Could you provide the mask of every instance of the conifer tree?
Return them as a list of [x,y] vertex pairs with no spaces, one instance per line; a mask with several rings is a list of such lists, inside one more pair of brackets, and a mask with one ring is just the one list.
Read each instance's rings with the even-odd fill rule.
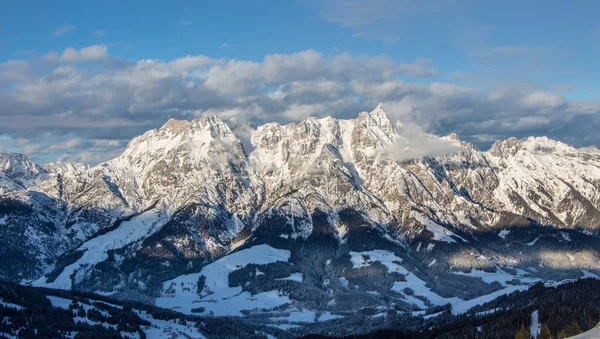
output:
[[547,324],[544,323],[539,334],[538,339],[552,339],[552,335],[550,330]]
[[571,337],[576,335],[580,333],[582,333],[582,331],[579,325],[576,321],[573,321],[572,323],[568,325],[561,331],[559,335],[559,339],[562,339]]
[[530,339],[530,336],[525,327],[524,324],[521,324],[521,326],[518,332],[516,333],[515,338],[516,339]]

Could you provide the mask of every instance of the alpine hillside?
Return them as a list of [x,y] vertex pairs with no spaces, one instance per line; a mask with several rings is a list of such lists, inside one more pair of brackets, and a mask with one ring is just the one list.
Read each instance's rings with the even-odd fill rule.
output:
[[[500,140],[485,152],[451,134],[443,137],[428,135],[416,143],[408,137],[410,127],[391,120],[380,105],[371,112],[361,112],[356,119],[314,118],[288,125],[268,123],[252,130],[249,140],[231,124],[214,115],[189,121],[170,120],[163,126],[132,139],[121,156],[96,166],[58,162],[40,166],[19,154],[0,153],[0,279],[34,286],[79,290],[148,303],[187,314],[250,317],[259,323],[301,334],[313,331],[326,334],[327,323],[338,322],[352,334],[358,317],[367,317],[383,329],[393,314],[429,317],[446,308],[456,315],[510,292],[522,291],[539,282],[552,282],[600,275],[600,151],[594,148],[578,149],[544,137]],[[418,152],[419,143],[435,145],[439,152],[424,155]]]

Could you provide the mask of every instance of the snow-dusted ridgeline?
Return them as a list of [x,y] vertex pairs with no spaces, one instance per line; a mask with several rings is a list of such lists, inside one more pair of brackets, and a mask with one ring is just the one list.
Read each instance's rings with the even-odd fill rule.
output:
[[[17,259],[0,264],[0,275],[6,279],[50,287],[87,289],[104,293],[137,293],[157,299],[157,304],[190,313],[194,307],[218,315],[240,315],[256,309],[284,308],[279,318],[328,314],[312,320],[344,317],[334,312],[346,307],[342,295],[358,293],[364,305],[376,305],[381,312],[396,307],[405,312],[423,312],[430,307],[451,304],[455,313],[462,313],[476,305],[500,295],[527,288],[536,281],[583,277],[600,272],[596,237],[600,223],[600,151],[576,148],[545,138],[510,139],[497,142],[485,153],[453,134],[445,137],[425,136],[444,150],[423,158],[401,123],[394,123],[379,105],[374,111],[360,113],[356,119],[313,118],[294,124],[267,123],[251,131],[251,148],[219,117],[203,117],[190,122],[170,120],[163,126],[133,139],[121,156],[93,167],[75,164],[56,163],[41,167],[20,155],[2,154],[0,165],[0,230],[3,240],[1,254]],[[229,287],[230,274],[250,266],[261,267],[241,277],[243,284]],[[201,275],[214,284],[211,292],[197,290]],[[372,281],[361,278],[365,271],[378,277]],[[323,293],[319,302],[311,299],[311,293]],[[292,289],[307,289],[307,294],[292,293]],[[278,276],[273,267],[286,271]]]

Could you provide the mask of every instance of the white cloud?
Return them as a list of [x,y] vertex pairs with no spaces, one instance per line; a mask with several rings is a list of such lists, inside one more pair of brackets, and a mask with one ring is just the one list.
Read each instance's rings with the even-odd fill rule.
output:
[[94,35],[96,35],[98,37],[103,37],[105,35],[105,31],[101,30],[95,30],[93,31]]
[[225,48],[229,47],[229,44],[227,43],[222,43],[220,46],[220,48]]
[[403,138],[395,143],[385,148],[383,155],[397,161],[404,161],[431,156],[437,156],[461,152],[462,148],[452,144],[445,140],[441,139],[437,136],[424,132],[420,126],[405,122],[403,127],[400,132]]
[[52,62],[58,61],[76,63],[76,62],[95,61],[103,61],[108,59],[108,55],[107,51],[108,49],[106,45],[92,45],[94,46],[85,47],[78,50],[72,47],[66,48],[60,55],[53,52],[49,53],[45,56],[45,60]]
[[468,88],[459,86],[453,84],[445,83],[433,82],[429,87],[431,91],[434,95],[442,97],[451,96],[459,96],[467,94],[472,93],[472,90]]
[[[62,152],[76,148],[81,145],[81,140],[72,139],[66,141],[53,143],[48,145],[39,144],[39,143],[27,145],[22,147],[22,152],[26,154],[47,154],[51,153]],[[21,141],[22,143],[25,141]]]
[[0,63],[0,85],[15,82],[21,82],[30,79],[30,71],[29,62],[22,60],[9,60],[3,63]]
[[184,57],[176,59],[168,63],[168,66],[174,71],[184,72],[200,70],[214,62],[211,58],[204,56],[188,56],[190,55]]
[[523,97],[523,103],[526,107],[535,108],[558,107],[564,103],[564,98],[560,95],[555,93],[551,93],[540,91],[534,91],[529,93]]
[[76,27],[72,25],[63,25],[63,26],[54,30],[52,34],[56,37],[61,36],[70,32],[74,31]]
[[182,26],[187,26],[192,24],[192,21],[188,20],[183,20],[183,19],[179,21],[179,25]]
[[433,77],[438,75],[439,71],[434,67],[431,59],[417,59],[411,64],[401,64],[399,67],[399,72],[403,75],[409,77]]

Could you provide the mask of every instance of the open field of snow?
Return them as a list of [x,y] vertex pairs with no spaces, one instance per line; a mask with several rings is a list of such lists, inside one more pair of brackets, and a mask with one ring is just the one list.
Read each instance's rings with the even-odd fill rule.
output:
[[577,339],[596,339],[600,338],[600,328],[598,327],[595,328],[575,336],[574,336],[570,338]]
[[417,220],[423,225],[427,228],[427,230],[433,233],[433,240],[450,243],[456,242],[455,237],[463,241],[463,242],[467,242],[467,240],[457,235],[451,231],[444,227],[434,222],[429,219],[418,213],[412,213],[413,217]]
[[73,302],[71,301],[73,300],[60,297],[52,296],[47,296],[47,300],[48,298],[53,306],[54,307],[56,307],[64,309],[69,309],[69,305]]
[[503,271],[498,268],[496,272],[487,272],[480,270],[473,270],[468,273],[452,271],[453,275],[454,274],[478,278],[484,281],[485,283],[490,284],[494,282],[497,282],[504,286],[509,285],[506,283],[512,280],[517,279],[524,284],[532,284],[541,280],[537,278],[533,278],[522,276],[526,272],[522,270],[518,270],[517,275],[513,275]]
[[[404,275],[406,281],[402,282],[397,281],[393,285],[391,289],[405,296],[406,300],[423,309],[427,308],[424,302],[414,296],[421,296],[427,298],[433,305],[440,305],[451,304],[453,314],[461,314],[476,306],[490,301],[502,295],[509,294],[515,291],[522,291],[528,289],[531,284],[540,280],[518,276],[513,276],[501,271],[494,273],[489,273],[481,271],[475,271],[464,275],[480,278],[487,283],[497,281],[502,284],[505,288],[492,293],[468,300],[464,300],[457,297],[446,298],[437,294],[427,287],[426,282],[422,280],[401,265],[402,259],[397,257],[393,253],[382,250],[374,250],[366,252],[350,252],[351,258],[354,268],[358,268],[370,265],[370,262],[380,261],[390,272],[394,271]],[[509,285],[506,282],[515,278],[519,278],[523,285]],[[409,288],[414,292],[412,296],[404,293],[405,288]],[[365,256],[369,257],[369,261],[365,259]]]
[[149,210],[135,217],[128,221],[124,221],[114,230],[92,239],[81,246],[76,250],[85,251],[81,258],[74,263],[64,268],[61,274],[52,282],[47,282],[45,276],[32,283],[35,286],[63,289],[70,289],[72,284],[71,275],[75,273],[82,267],[86,267],[90,268],[108,258],[107,251],[112,250],[119,249],[142,239],[152,234],[160,228],[165,220],[159,210]]
[[[183,275],[163,283],[162,296],[156,299],[157,306],[176,310],[188,314],[192,314],[192,309],[203,307],[206,313],[211,313],[216,316],[241,315],[241,310],[258,309],[269,309],[290,302],[289,298],[276,291],[271,291],[252,295],[248,292],[242,292],[242,287],[229,287],[228,277],[230,273],[249,264],[263,265],[280,261],[287,261],[290,256],[290,252],[286,250],[275,249],[267,245],[259,245],[229,255],[214,262],[202,268],[201,272],[187,275]],[[205,283],[199,292],[198,283],[201,276],[205,276]]]
[[1,298],[0,300],[0,304],[1,306],[13,308],[18,310],[22,310],[23,308],[24,307],[13,303],[4,302]]
[[[379,261],[387,268],[389,272],[397,272],[405,276],[405,282],[395,282],[390,290],[392,290],[405,296],[408,302],[412,302],[421,308],[426,308],[423,301],[403,292],[405,288],[409,288],[414,291],[414,295],[425,297],[435,305],[442,305],[462,301],[462,299],[456,298],[444,298],[433,292],[430,288],[426,286],[426,283],[401,265],[402,259],[396,256],[391,252],[383,250],[375,250],[366,252],[350,252],[351,258],[354,268],[369,266],[371,262]],[[365,256],[370,258],[366,261]]]
[[[171,321],[156,319],[145,311],[133,310],[141,318],[148,321],[153,325],[147,326],[142,326],[142,328],[149,338],[172,337],[177,338],[181,337],[202,339],[206,338],[203,334],[198,331],[195,323],[181,324],[176,319]],[[73,300],[71,299],[48,295],[47,297],[54,307],[68,310]],[[80,321],[92,325],[98,325],[106,327],[110,327],[117,329],[116,325],[111,325],[106,323],[102,323],[90,320],[86,317],[75,317],[74,322]],[[104,310],[82,303],[78,303],[87,312],[93,308],[105,316],[110,318],[110,314]],[[114,307],[122,308],[121,306],[115,305],[101,301],[91,301],[98,302]],[[132,333],[124,333],[129,336]]]

